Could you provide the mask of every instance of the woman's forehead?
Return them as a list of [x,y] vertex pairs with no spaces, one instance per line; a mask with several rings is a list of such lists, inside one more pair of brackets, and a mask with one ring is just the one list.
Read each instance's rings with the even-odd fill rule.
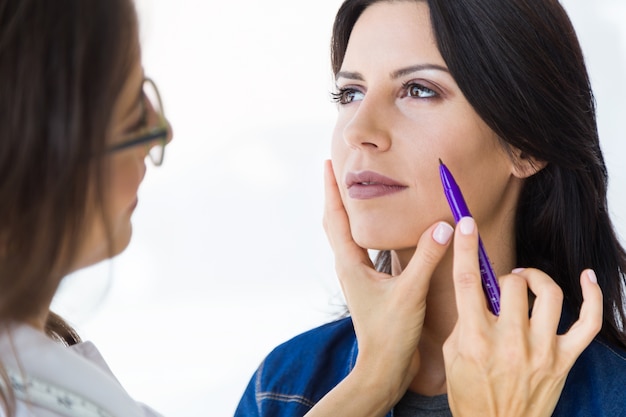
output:
[[393,2],[378,2],[368,7],[361,15],[355,24],[350,36],[343,62],[342,69],[350,71],[352,66],[359,66],[365,64],[388,64],[393,67],[401,67],[415,64],[417,60],[445,67],[445,63],[439,51],[433,34],[428,7],[425,2],[407,1],[397,1]]

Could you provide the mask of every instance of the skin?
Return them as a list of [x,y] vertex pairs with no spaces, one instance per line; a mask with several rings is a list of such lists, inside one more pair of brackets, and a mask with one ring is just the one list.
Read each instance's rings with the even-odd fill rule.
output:
[[[137,193],[146,172],[146,158],[148,149],[144,146],[137,146],[115,152],[107,156],[109,164],[109,177],[106,181],[106,193],[105,200],[108,206],[104,208],[105,216],[111,221],[111,242],[107,241],[104,224],[98,210],[92,209],[92,218],[93,226],[74,269],[85,267],[121,253],[128,246],[132,233],[131,217],[138,203]],[[144,73],[139,56],[139,47],[137,47],[133,67],[116,103],[112,119],[113,133],[109,141],[111,146],[125,141],[129,136],[146,127],[142,121],[148,126],[156,122],[158,117],[143,95],[142,90]],[[172,132],[170,128],[167,142],[172,139]]]
[[[146,157],[149,150],[144,146],[137,146],[107,155],[108,176],[105,180],[105,198],[106,206],[102,208],[96,205],[95,200],[88,205],[87,214],[90,223],[89,230],[72,266],[65,274],[78,270],[119,254],[128,246],[132,233],[131,217],[138,203],[137,193],[146,172]],[[114,107],[111,123],[111,135],[108,142],[111,146],[125,141],[129,136],[146,127],[143,121],[149,126],[157,120],[158,116],[146,100],[142,93],[144,73],[140,58],[139,43],[136,39],[133,65]],[[43,330],[49,310],[46,309],[30,323]],[[110,235],[107,235],[103,216],[109,219]],[[172,132],[170,128],[168,142],[172,139]]]
[[[344,94],[333,139],[332,160],[325,165],[326,207],[323,224],[336,257],[336,270],[353,319],[360,352],[354,370],[310,411],[306,416],[384,416],[408,389],[424,395],[447,394],[454,417],[503,416],[551,416],[566,377],[577,357],[599,331],[602,321],[602,295],[592,270],[582,271],[580,279],[584,301],[579,319],[563,336],[556,336],[563,293],[550,277],[537,269],[511,270],[515,264],[513,217],[522,181],[542,167],[540,162],[521,159],[515,149],[505,152],[494,135],[477,116],[445,70],[420,70],[398,80],[390,77],[396,70],[426,63],[445,68],[432,36],[426,3],[399,1],[377,3],[366,9],[354,27],[337,84]],[[348,171],[374,170],[407,186],[402,192],[366,200],[352,198],[344,180]],[[440,156],[454,173],[476,219],[462,218],[453,233],[450,214],[439,183],[437,164]],[[502,310],[499,318],[489,313],[481,287],[477,256],[478,227],[499,278],[502,295]],[[394,263],[391,276],[375,271],[366,248],[391,249]],[[437,94],[418,88],[430,99],[410,97],[401,85],[407,81],[418,82]],[[529,319],[529,291],[536,297]]]
[[[372,170],[392,178],[408,187],[403,191],[384,198],[365,200],[350,199],[346,187],[339,188],[351,221],[354,239],[363,247],[395,250],[401,265],[406,265],[423,230],[438,219],[453,220],[441,189],[438,170],[439,158],[451,169],[464,193],[475,217],[481,226],[481,233],[497,239],[504,223],[507,231],[512,231],[512,215],[522,181],[516,166],[502,147],[497,137],[478,116],[459,90],[435,44],[425,2],[381,2],[367,8],[354,27],[342,67],[336,79],[337,89],[355,93],[349,103],[340,103],[332,145],[332,157],[335,174],[341,185],[348,172]],[[429,66],[433,68],[411,71],[396,78],[391,74],[416,66]]]
[[[497,274],[508,273],[514,266],[513,216],[523,179],[518,168],[501,145],[497,137],[478,116],[458,88],[436,46],[431,28],[427,5],[421,2],[379,2],[365,10],[353,29],[343,64],[336,81],[338,89],[351,93],[353,98],[340,103],[332,143],[332,161],[342,199],[349,217],[353,239],[361,247],[392,250],[394,258],[394,275],[406,267],[413,254],[420,235],[437,220],[453,221],[439,178],[438,159],[442,159],[453,172],[481,229],[481,234]],[[452,251],[433,273],[427,304],[428,310],[420,345],[425,364],[411,387],[416,391],[428,395],[444,393],[446,383],[441,346],[456,322],[452,276]],[[364,200],[350,198],[344,179],[348,172],[375,171],[393,179],[407,187],[403,191],[379,198]],[[421,65],[428,68],[408,72],[396,78],[391,74]]]
[[[110,175],[106,180],[106,194],[105,198],[108,204],[104,209],[105,215],[110,218],[113,255],[118,254],[126,248],[130,240],[132,232],[131,216],[137,203],[137,192],[146,171],[145,158],[146,152],[144,147],[135,147],[108,155],[110,165],[109,170]],[[118,99],[113,118],[113,134],[110,140],[111,145],[122,141],[129,127],[136,125],[141,116],[141,89],[143,78],[143,72],[140,61],[137,59]],[[105,232],[105,226],[98,212],[98,208],[92,206],[90,215],[92,226],[80,253],[73,269],[79,269],[93,264],[107,258],[109,250]]]

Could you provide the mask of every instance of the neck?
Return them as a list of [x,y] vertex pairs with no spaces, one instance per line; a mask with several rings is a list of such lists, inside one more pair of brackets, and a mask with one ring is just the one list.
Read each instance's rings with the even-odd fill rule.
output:
[[[415,378],[409,386],[409,390],[428,396],[432,396],[446,393],[446,379],[442,348],[444,343],[452,332],[457,320],[457,314],[453,278],[453,250],[449,249],[433,274],[430,281],[426,302],[426,313],[422,333],[418,347],[420,358],[420,368]],[[510,230],[505,232],[499,231],[493,234],[483,228],[482,237],[497,277],[508,273],[515,267],[515,247],[511,240],[513,225],[510,221]],[[397,275],[407,264],[413,255],[414,250],[409,251],[392,251],[392,275]]]
[[[410,385],[408,389],[422,395],[431,396],[446,393],[446,381],[442,350],[443,344],[452,331],[457,319],[457,313],[455,303],[454,288],[452,280],[452,250],[449,250],[432,276],[426,300],[426,313],[418,347],[420,358],[420,367],[416,376]],[[407,264],[398,261],[397,252],[392,252],[393,268],[392,275],[399,274],[398,266]]]
[[44,312],[35,316],[30,317],[24,320],[24,323],[34,328],[43,332],[45,329],[49,312],[47,309]]

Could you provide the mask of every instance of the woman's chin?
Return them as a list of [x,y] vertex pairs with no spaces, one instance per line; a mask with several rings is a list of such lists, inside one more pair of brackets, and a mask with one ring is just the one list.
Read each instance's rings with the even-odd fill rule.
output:
[[421,224],[411,224],[396,222],[364,222],[354,221],[351,217],[351,232],[353,239],[360,247],[373,250],[400,250],[404,249],[415,248],[421,234],[424,230]]
[[132,235],[132,224],[129,223],[128,228],[122,231],[115,236],[113,238],[112,252],[108,258],[112,258],[118,255],[124,251],[128,246],[130,242]]
[[102,250],[98,257],[92,260],[91,264],[95,264],[100,262],[114,258],[126,250],[130,242],[132,234],[132,225],[129,223],[128,227],[126,227],[122,230],[118,230],[111,238],[111,244],[102,247]]
[[358,246],[369,250],[382,251],[396,251],[409,249],[414,250],[417,245],[418,239],[412,238],[405,233],[403,236],[397,236],[387,231],[384,233],[360,233],[356,230],[352,230],[353,239]]
[[353,231],[353,238],[356,244],[360,247],[371,250],[383,251],[384,250],[393,250],[398,246],[393,244],[394,242],[387,238],[381,238],[380,236],[376,236],[361,234],[355,234]]

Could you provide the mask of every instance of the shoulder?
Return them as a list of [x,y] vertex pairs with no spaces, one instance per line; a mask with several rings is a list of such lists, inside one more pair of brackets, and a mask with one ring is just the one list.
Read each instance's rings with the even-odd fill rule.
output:
[[281,361],[287,358],[291,358],[295,360],[303,356],[316,356],[323,352],[328,352],[332,351],[333,355],[339,354],[347,348],[351,349],[356,339],[355,336],[351,318],[349,317],[325,324],[296,336],[275,348],[269,355],[266,360],[280,359]]
[[356,340],[351,319],[345,318],[321,326],[301,334],[276,347],[264,360],[250,381],[236,411],[235,416],[271,416],[275,417],[304,415],[318,401],[347,375],[353,367],[357,355]]
[[[0,335],[0,361],[6,372],[12,375],[13,388],[18,400],[18,408],[28,403],[27,409],[39,411],[30,415],[45,416],[52,415],[85,415],[99,409],[100,405],[106,404],[107,411],[113,415],[136,417],[159,416],[150,410],[137,404],[128,394],[113,375],[94,345],[88,342],[75,345],[69,348],[50,339],[43,332],[25,325],[19,325]],[[39,413],[40,408],[49,409],[51,414]]]
[[626,350],[609,344],[600,339],[595,339],[577,360],[569,374],[554,416],[588,415],[618,417],[626,417],[626,392],[624,388],[626,384]]
[[293,369],[298,369],[302,375],[315,376],[322,373],[327,375],[332,379],[343,379],[353,365],[356,358],[356,339],[351,318],[345,318],[318,327],[301,334],[276,347],[266,358],[263,363],[263,371],[266,379],[281,379]]

